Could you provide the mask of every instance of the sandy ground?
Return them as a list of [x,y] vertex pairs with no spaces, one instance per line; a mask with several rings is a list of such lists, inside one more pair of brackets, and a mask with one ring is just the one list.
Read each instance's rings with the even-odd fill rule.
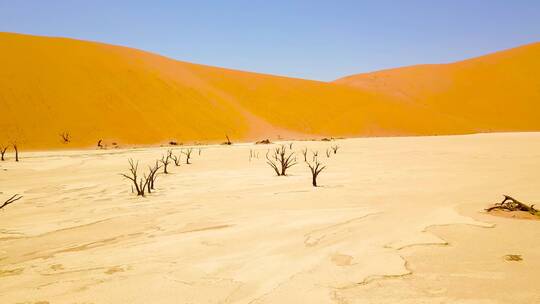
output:
[[[156,192],[144,199],[130,194],[130,185],[118,174],[127,170],[127,158],[133,158],[146,165],[159,157],[167,148],[97,151],[35,152],[23,154],[20,164],[10,160],[0,164],[0,198],[19,192],[24,198],[0,211],[0,303],[487,303],[540,303],[540,221],[495,217],[482,212],[483,207],[500,200],[502,194],[510,194],[523,201],[540,202],[540,133],[501,134],[429,137],[352,139],[333,142],[294,142],[295,151],[305,147],[316,150],[329,168],[320,175],[321,188],[311,188],[308,168],[303,163],[293,167],[288,177],[276,177],[263,159],[268,145],[203,146],[200,156],[196,150],[192,165],[171,166],[172,173],[158,177]],[[332,143],[342,146],[337,155],[326,158],[324,152]],[[249,161],[250,148],[259,152],[259,158]],[[521,255],[522,261],[508,261],[505,255]]]

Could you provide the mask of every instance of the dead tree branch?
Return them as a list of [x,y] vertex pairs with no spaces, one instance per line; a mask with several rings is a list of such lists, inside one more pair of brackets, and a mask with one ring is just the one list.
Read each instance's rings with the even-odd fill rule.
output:
[[318,151],[312,151],[313,157],[313,161],[316,161],[318,157]]
[[167,155],[163,155],[160,161],[163,165],[163,172],[164,174],[168,174],[169,173],[167,169],[173,154],[172,150],[168,150],[166,154]]
[[181,154],[180,154],[177,156],[173,154],[171,154],[171,159],[172,159],[174,164],[176,165],[174,166],[180,166],[181,162]]
[[2,203],[4,204],[0,205],[0,210],[8,205],[13,203],[18,200],[22,198],[22,196],[15,194],[4,202]]
[[15,151],[15,161],[18,162],[19,160],[18,147],[16,143],[14,143],[12,144]]
[[266,155],[267,164],[273,168],[275,172],[278,176],[286,176],[286,170],[293,166],[297,164],[295,154],[295,152],[291,152],[287,153],[287,148],[284,144],[279,147],[275,148],[272,156],[269,156],[269,150]]
[[226,135],[226,137],[227,141],[221,144],[228,145],[232,145],[232,142],[230,140],[228,135]]
[[327,166],[323,166],[318,160],[316,160],[312,163],[306,162],[311,171],[312,175],[312,183],[313,187],[317,187],[317,180],[318,176],[326,167]]
[[149,182],[149,178],[145,176],[144,178],[138,178],[138,162],[134,163],[133,159],[129,159],[128,161],[130,166],[129,171],[131,172],[128,174],[121,174],[123,177],[127,179],[132,181],[134,188],[133,187],[131,188],[136,190],[138,196],[145,196],[145,189],[147,186]]
[[5,157],[4,156],[9,146],[0,146],[0,159],[1,161],[5,161]]
[[504,195],[504,198],[502,202],[498,203],[497,203],[493,206],[484,210],[488,212],[495,210],[520,211],[525,211],[530,213],[534,215],[538,214],[540,212],[538,210],[534,208],[534,205],[529,206],[508,195]]
[[59,134],[61,137],[64,144],[66,144],[70,142],[71,141],[70,134],[67,132],[63,132]]
[[305,148],[301,150],[302,155],[303,155],[305,163],[307,160],[307,156],[308,150],[309,149]]
[[183,151],[182,149],[182,154],[186,155],[186,164],[190,164],[190,160],[193,149],[192,148],[188,148],[188,149],[185,150],[187,151]]
[[149,166],[149,170],[147,188],[147,192],[150,193],[151,193],[151,191],[155,189],[155,181],[159,173],[158,172],[158,171],[161,167],[158,162],[159,161],[156,161],[154,166]]

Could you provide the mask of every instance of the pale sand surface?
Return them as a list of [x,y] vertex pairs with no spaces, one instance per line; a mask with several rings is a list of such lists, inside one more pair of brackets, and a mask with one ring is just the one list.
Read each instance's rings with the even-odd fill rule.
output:
[[[267,145],[204,146],[200,156],[194,151],[193,164],[171,167],[172,174],[159,176],[156,191],[144,199],[130,194],[130,185],[117,174],[126,171],[128,158],[139,160],[144,167],[159,157],[167,148],[131,150],[34,152],[22,155],[22,162],[0,162],[0,199],[18,192],[25,198],[0,211],[0,303],[468,303],[540,303],[540,221],[512,219],[483,214],[482,209],[507,194],[528,202],[540,202],[540,133],[509,133],[503,134],[429,137],[351,139],[332,142],[294,142],[295,151],[305,147],[320,150],[319,156],[329,167],[320,176],[320,188],[311,188],[309,171],[303,163],[293,167],[288,177],[276,177],[264,161]],[[342,148],[328,160],[323,150],[336,142]],[[506,254],[520,254],[523,261],[506,261]],[[259,159],[248,160],[250,148],[259,151]]]

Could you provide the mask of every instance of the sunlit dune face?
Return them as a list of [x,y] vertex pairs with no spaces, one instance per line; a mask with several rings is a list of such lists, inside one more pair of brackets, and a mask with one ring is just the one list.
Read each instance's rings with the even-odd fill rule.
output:
[[[539,47],[534,45],[510,51],[512,55],[498,54],[458,64],[401,69],[350,77],[334,83],[328,83],[230,70],[181,62],[133,49],[68,39],[51,38],[2,33],[0,37],[0,99],[3,117],[9,117],[0,122],[0,142],[17,141],[27,149],[75,147],[92,147],[101,139],[106,143],[116,142],[125,146],[159,144],[173,140],[180,142],[222,142],[228,134],[234,141],[253,140],[264,138],[309,138],[327,136],[433,135],[508,130],[537,130],[540,126],[538,115],[538,79],[533,72],[539,71]],[[59,135],[69,131],[72,140],[66,144]],[[517,115],[520,119],[499,119],[502,114]]]

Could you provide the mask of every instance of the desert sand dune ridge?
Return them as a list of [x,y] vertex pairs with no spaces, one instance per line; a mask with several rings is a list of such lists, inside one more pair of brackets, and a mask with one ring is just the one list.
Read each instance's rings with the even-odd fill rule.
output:
[[[71,149],[95,147],[99,139],[109,146],[116,142],[125,147],[164,144],[170,141],[215,143],[224,141],[226,133],[235,141],[250,141],[263,139],[292,138],[424,135],[455,134],[503,131],[536,131],[540,129],[538,101],[539,46],[535,44],[451,65],[420,66],[346,78],[336,82],[324,82],[253,73],[188,63],[130,48],[72,39],[45,37],[0,32],[0,108],[5,119],[0,121],[0,144],[16,142],[25,150]],[[62,133],[70,133],[68,145],[61,138]]]

